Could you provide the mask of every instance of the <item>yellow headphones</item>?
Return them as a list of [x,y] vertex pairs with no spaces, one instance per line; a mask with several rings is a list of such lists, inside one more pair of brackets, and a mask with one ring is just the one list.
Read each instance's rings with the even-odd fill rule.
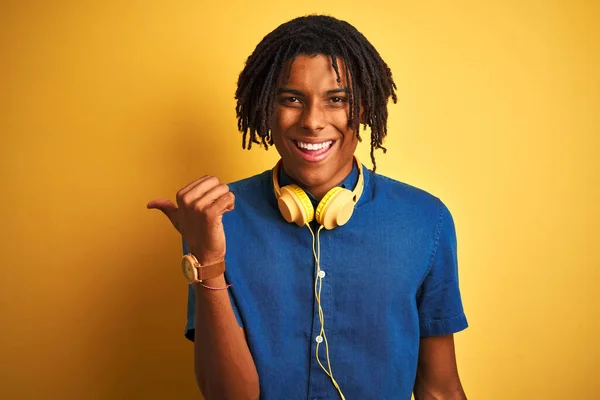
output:
[[353,213],[355,204],[357,203],[362,193],[364,185],[362,166],[358,158],[354,155],[354,160],[358,167],[358,181],[353,191],[339,187],[332,188],[322,199],[319,203],[315,212],[310,199],[303,189],[294,184],[285,186],[280,188],[278,180],[278,175],[282,161],[280,160],[273,170],[273,176],[274,190],[277,198],[279,210],[286,221],[290,223],[295,223],[299,226],[305,226],[314,219],[322,226],[327,229],[332,229],[338,226],[341,226],[348,222]]

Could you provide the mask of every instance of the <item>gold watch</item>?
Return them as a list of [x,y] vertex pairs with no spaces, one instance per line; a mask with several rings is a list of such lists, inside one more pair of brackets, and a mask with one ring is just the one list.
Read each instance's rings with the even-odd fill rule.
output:
[[225,271],[225,263],[223,259],[206,265],[201,265],[193,254],[189,253],[183,256],[181,264],[184,277],[189,284],[198,283],[202,282],[204,280],[214,278],[222,275]]

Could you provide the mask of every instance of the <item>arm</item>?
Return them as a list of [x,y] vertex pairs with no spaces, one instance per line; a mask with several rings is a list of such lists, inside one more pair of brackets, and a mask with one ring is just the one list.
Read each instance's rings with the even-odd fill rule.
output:
[[[194,338],[194,365],[197,382],[206,400],[244,400],[259,399],[259,381],[257,371],[243,332],[239,327],[226,290],[210,290],[196,283],[194,286],[196,331],[202,333]],[[215,260],[223,260],[226,253],[225,234],[221,215],[234,209],[235,197],[226,185],[221,184],[215,176],[204,176],[189,184],[177,192],[177,205],[167,199],[158,199],[150,201],[146,207],[153,209],[158,209],[166,215],[201,264],[207,264]],[[225,279],[223,275],[212,279],[205,280],[204,284],[214,287],[225,287]]]
[[[197,382],[206,400],[235,399],[259,399],[259,384],[258,375],[244,335],[243,329],[239,327],[226,290],[210,290],[196,284],[194,288],[196,300],[196,331],[203,334],[195,337],[194,348],[194,363]],[[206,280],[205,284],[215,287],[225,287],[225,278],[221,276],[210,280]]]
[[466,396],[464,392],[459,378],[455,354],[454,340],[453,335],[439,336],[425,337],[421,338],[417,371],[417,375],[415,383],[414,392],[415,400],[466,400]]

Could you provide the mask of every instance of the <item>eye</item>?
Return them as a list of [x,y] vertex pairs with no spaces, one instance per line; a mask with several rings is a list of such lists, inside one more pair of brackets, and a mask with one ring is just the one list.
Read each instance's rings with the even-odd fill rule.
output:
[[294,96],[280,96],[278,100],[279,104],[280,104],[285,107],[298,108],[304,107],[303,106],[302,99],[298,97]]
[[343,109],[347,108],[348,99],[346,97],[340,96],[333,96],[329,98],[329,100],[328,104],[330,108],[337,109]]

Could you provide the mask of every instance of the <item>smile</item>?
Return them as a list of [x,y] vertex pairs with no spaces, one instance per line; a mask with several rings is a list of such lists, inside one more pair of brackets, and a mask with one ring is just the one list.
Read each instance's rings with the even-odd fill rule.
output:
[[328,149],[333,143],[333,141],[329,141],[318,143],[309,143],[298,141],[294,141],[297,147],[303,150],[315,151],[320,150]]
[[299,155],[307,161],[312,162],[318,162],[324,160],[327,156],[335,142],[334,140],[330,140],[316,143],[314,142],[305,142],[298,140],[293,140],[294,143]]

